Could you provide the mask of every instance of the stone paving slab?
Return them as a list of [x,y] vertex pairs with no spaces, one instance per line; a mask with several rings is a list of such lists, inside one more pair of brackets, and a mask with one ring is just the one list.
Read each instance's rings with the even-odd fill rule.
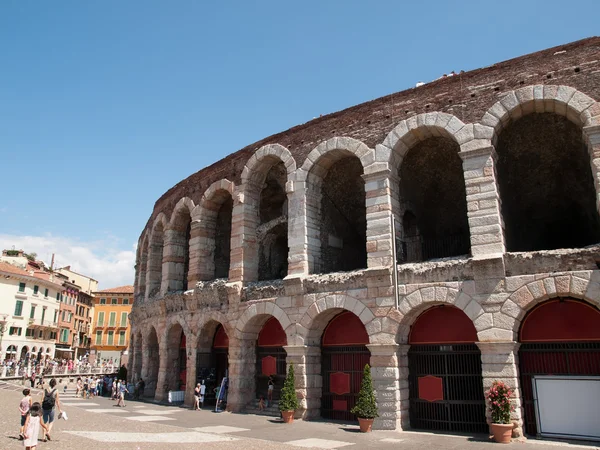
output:
[[[288,450],[303,443],[320,446],[307,448],[347,448],[382,450],[393,449],[420,450],[424,448],[428,450],[454,449],[481,450],[499,448],[485,436],[461,436],[414,432],[377,431],[367,434],[359,433],[357,425],[317,422],[296,421],[290,425],[283,424],[279,419],[262,416],[212,412],[207,410],[193,411],[187,408],[129,401],[126,408],[113,408],[114,401],[107,398],[96,398],[97,407],[68,406],[69,421],[57,420],[52,433],[53,441],[39,444],[38,450],[59,450],[83,449],[90,450],[121,449],[144,450],[164,449],[167,442],[172,449],[235,449]],[[17,406],[21,396],[20,390],[0,389],[0,450],[22,449],[22,442],[17,440],[19,421]],[[557,445],[569,450],[582,449],[600,449],[600,444],[569,443],[529,440],[502,446],[503,449],[517,448],[523,450],[557,450]],[[140,411],[156,410],[159,421],[125,420],[132,417],[151,418]]]

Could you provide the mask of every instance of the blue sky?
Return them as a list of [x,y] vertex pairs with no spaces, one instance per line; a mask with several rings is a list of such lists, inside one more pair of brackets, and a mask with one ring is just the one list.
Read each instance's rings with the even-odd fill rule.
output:
[[430,81],[448,72],[474,69],[517,56],[598,34],[599,1],[582,0],[570,7],[559,1],[432,1],[426,2],[329,0],[292,2],[280,1],[67,1],[41,2],[22,0],[5,0],[0,5],[0,149],[3,187],[0,199],[0,246],[36,251],[46,261],[52,252],[57,253],[57,262],[98,278],[103,288],[132,283],[134,246],[157,198],[176,183],[205,166],[257,140],[319,116],[411,87],[418,81]]

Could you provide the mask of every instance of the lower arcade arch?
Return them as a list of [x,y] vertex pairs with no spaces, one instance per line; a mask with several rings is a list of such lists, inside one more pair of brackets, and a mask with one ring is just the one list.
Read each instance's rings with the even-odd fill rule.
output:
[[408,352],[409,378],[409,413],[411,428],[455,432],[484,433],[488,431],[482,374],[481,353],[476,344],[478,339],[475,327],[467,315],[457,307],[443,305],[430,308],[421,314],[411,328],[409,338],[410,348]]
[[286,358],[287,354],[284,348],[287,344],[287,337],[280,323],[275,317],[271,317],[263,325],[256,342],[256,370],[255,374],[256,386],[256,398],[262,397],[266,403],[269,399],[269,377],[272,376],[273,386],[271,396],[271,400],[276,401],[280,399],[280,392],[284,382],[286,374]]
[[186,386],[187,368],[186,336],[180,324],[176,323],[169,329],[167,336],[167,343],[166,347],[167,355],[166,375],[165,382],[167,390],[180,391],[185,390]]
[[[579,391],[582,387],[590,382],[596,386],[600,384],[600,325],[600,310],[586,302],[572,298],[558,298],[543,302],[527,313],[519,329],[519,366],[521,391],[523,403],[525,432],[530,435],[578,437],[600,439],[600,429],[597,416],[591,418],[584,411],[589,400],[593,401],[593,390]],[[554,421],[557,410],[562,416],[567,410],[570,420]],[[554,386],[552,395],[546,395],[548,386]],[[555,401],[561,402],[559,408],[552,406]],[[552,375],[552,379],[548,381],[547,375]],[[568,395],[572,391],[576,395]]]
[[228,376],[229,340],[228,334],[221,323],[214,321],[210,321],[203,327],[198,344],[196,362],[196,383],[203,383],[205,387],[204,405],[215,405],[216,401],[216,394],[224,378]]
[[144,366],[145,364],[145,385],[144,396],[154,398],[156,392],[157,386],[160,362],[159,355],[159,343],[156,331],[153,327],[147,338],[146,352]]
[[367,346],[369,342],[369,337],[364,325],[356,315],[348,311],[343,311],[332,319],[327,325],[323,333],[321,341],[321,370],[322,378],[321,417],[332,420],[355,421],[357,417],[350,412],[357,402],[365,365],[370,363],[370,352]]

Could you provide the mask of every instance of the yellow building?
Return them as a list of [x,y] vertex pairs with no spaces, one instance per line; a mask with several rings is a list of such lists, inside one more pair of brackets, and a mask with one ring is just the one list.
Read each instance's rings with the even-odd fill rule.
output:
[[128,285],[94,292],[94,316],[92,324],[93,329],[90,356],[90,360],[100,362],[105,361],[120,365],[127,364],[127,351],[129,344],[130,327],[128,317],[130,313],[134,299],[134,286]]

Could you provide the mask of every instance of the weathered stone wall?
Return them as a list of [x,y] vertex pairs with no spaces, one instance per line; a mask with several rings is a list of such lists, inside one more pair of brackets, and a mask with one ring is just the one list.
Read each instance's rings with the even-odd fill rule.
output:
[[[586,159],[576,163],[593,178],[583,189],[597,208],[600,201],[600,103],[600,62],[595,60],[600,48],[600,38],[593,38],[441,80],[318,119],[257,143],[184,180],[159,200],[137,248],[136,301],[131,317],[135,344],[129,368],[149,379],[149,393],[160,401],[174,378],[173,335],[185,333],[187,345],[188,402],[195,381],[196,351],[209,351],[217,324],[222,324],[229,337],[230,410],[239,411],[253,398],[256,338],[267,318],[275,317],[286,332],[288,361],[297,365],[297,387],[302,407],[298,414],[308,419],[319,415],[322,384],[320,361],[322,333],[331,319],[346,309],[360,318],[367,332],[380,413],[377,428],[408,428],[408,338],[411,325],[422,312],[434,305],[447,304],[458,307],[474,322],[481,351],[484,389],[495,379],[504,379],[515,388],[515,433],[519,435],[522,422],[518,373],[518,329],[526,313],[543,300],[567,295],[600,306],[600,272],[597,265],[599,244],[592,241],[588,247],[517,253],[506,252],[505,203],[520,201],[518,189],[514,198],[504,198],[500,189],[497,147],[504,149],[503,132],[513,141],[520,119],[545,120],[541,115],[564,116],[583,138]],[[454,205],[439,205],[440,234],[449,233],[455,224],[468,224],[471,254],[395,266],[392,253],[393,237],[403,238],[403,215],[407,207],[420,203],[422,209],[438,199],[439,186],[423,199],[413,193],[428,183],[446,182],[453,193],[464,192]],[[364,212],[352,221],[366,229],[366,268],[349,272],[319,274],[327,250],[322,231],[339,232],[340,218],[324,219],[323,184],[334,174],[332,195],[340,201],[347,192],[353,200],[363,195],[357,187],[364,183]],[[265,245],[264,220],[287,222],[287,277],[273,281],[259,281]],[[453,161],[454,175],[451,181],[442,170],[419,167],[430,178],[419,186],[416,179],[401,188],[402,166],[421,150],[427,149],[433,139],[452,143],[438,148],[441,160]],[[233,199],[228,279],[215,280],[215,241],[218,211],[228,198]],[[279,220],[268,207],[261,215],[261,197],[280,203],[284,199],[272,180],[285,185],[285,203]],[[191,221],[190,245],[182,245],[176,233],[180,228],[179,211],[187,211]],[[189,252],[188,292],[176,287],[184,285],[181,250]],[[350,158],[356,163],[352,178],[334,168]],[[392,273],[398,270],[398,309]],[[359,207],[348,207],[344,214],[355,215]],[[279,178],[268,176],[283,165]],[[396,220],[396,237],[391,224],[392,214]]]

